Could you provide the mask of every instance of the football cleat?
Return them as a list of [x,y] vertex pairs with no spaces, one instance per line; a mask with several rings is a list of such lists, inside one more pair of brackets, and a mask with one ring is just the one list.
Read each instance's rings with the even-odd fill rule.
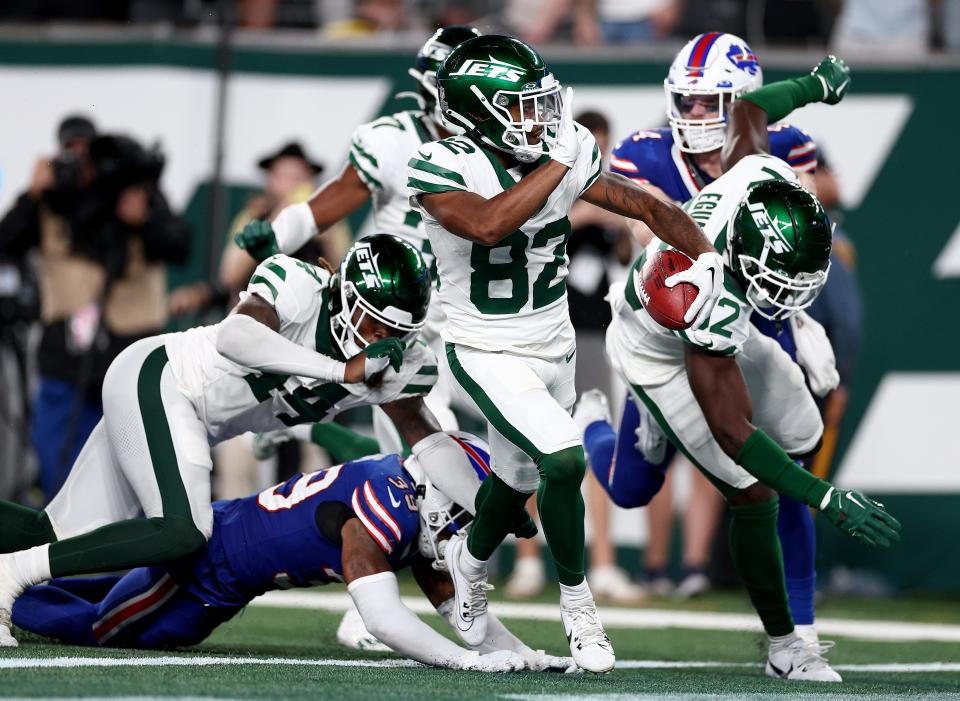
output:
[[639,450],[647,462],[656,465],[660,465],[665,461],[668,441],[665,433],[646,407],[638,401],[637,406],[639,417],[639,424],[635,431],[636,439],[635,447]]
[[486,568],[476,576],[470,576],[464,572],[460,558],[462,549],[466,547],[466,538],[458,536],[452,539],[446,549],[446,560],[448,571],[454,584],[455,594],[453,624],[458,634],[464,642],[471,646],[478,646],[485,640],[487,628],[487,592],[495,587],[487,583]]
[[841,682],[842,678],[830,665],[823,655],[835,644],[830,641],[811,643],[795,635],[784,642],[771,642],[766,667],[767,676],[795,681]]
[[672,593],[675,598],[682,600],[690,599],[701,595],[710,590],[711,586],[710,580],[702,571],[691,569],[685,575],[676,586]]
[[581,601],[565,602],[561,601],[561,619],[570,647],[572,658],[581,669],[596,673],[606,673],[612,670],[615,664],[615,655],[612,645],[601,624],[596,605],[591,598]]
[[338,643],[348,648],[367,651],[388,652],[393,650],[380,641],[368,631],[356,606],[352,604],[343,617],[336,632],[336,638]]
[[636,604],[641,603],[647,599],[647,593],[643,587],[631,581],[624,570],[614,565],[608,565],[600,567],[593,568],[588,572],[587,577],[590,590],[598,600],[619,604]]
[[0,557],[0,647],[18,647],[18,642],[12,633],[12,608],[15,600],[23,590],[23,586],[18,581],[11,570],[11,563],[12,555],[3,553]]
[[546,583],[544,564],[540,557],[523,557],[516,560],[513,571],[505,587],[506,596],[513,599],[527,599],[535,597],[543,591]]
[[608,398],[600,389],[591,389],[582,393],[574,411],[572,417],[583,435],[588,426],[598,421],[604,421],[611,424],[611,417]]

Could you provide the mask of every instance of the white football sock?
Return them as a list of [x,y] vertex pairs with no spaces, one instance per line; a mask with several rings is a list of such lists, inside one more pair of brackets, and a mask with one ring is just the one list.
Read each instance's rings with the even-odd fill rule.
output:
[[470,553],[466,541],[461,549],[459,563],[463,572],[470,577],[475,577],[479,575],[485,575],[487,570],[487,561],[478,559]]
[[568,585],[560,584],[561,597],[561,601],[568,602],[590,600],[594,599],[585,578],[582,582],[576,585]]
[[49,543],[12,553],[8,561],[12,575],[24,589],[35,584],[42,582],[51,578],[49,558]]

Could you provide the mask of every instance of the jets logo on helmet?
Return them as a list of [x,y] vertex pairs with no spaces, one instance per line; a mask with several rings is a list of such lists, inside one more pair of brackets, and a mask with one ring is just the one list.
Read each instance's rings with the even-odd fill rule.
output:
[[383,288],[380,278],[380,272],[377,266],[377,256],[371,253],[370,245],[365,243],[361,243],[357,245],[355,255],[365,283],[368,288],[375,289]]
[[[471,59],[464,62],[459,69],[449,75],[466,75],[483,77],[515,83],[522,79],[524,75],[523,68],[509,64],[490,57],[488,61]],[[529,89],[528,86],[536,84],[526,84],[522,89]]]
[[[755,55],[743,39],[730,34],[710,32],[696,37],[686,44],[676,56],[664,82],[668,119],[679,149],[691,153],[709,152],[721,147],[724,143],[726,117],[732,101],[744,93],[759,88],[762,84],[762,71]],[[700,114],[692,114],[692,106],[699,101],[705,107]]]
[[751,213],[755,224],[760,232],[769,243],[770,249],[773,253],[784,253],[789,251],[793,248],[783,235],[782,230],[787,229],[792,225],[788,222],[782,224],[775,218],[771,218],[763,202],[753,202],[746,205]]

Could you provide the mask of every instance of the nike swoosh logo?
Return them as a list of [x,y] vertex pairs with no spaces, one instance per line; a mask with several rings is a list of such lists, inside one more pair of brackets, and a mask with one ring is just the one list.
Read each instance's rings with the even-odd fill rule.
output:
[[387,487],[389,498],[391,503],[394,508],[398,508],[401,502],[395,498],[393,493],[390,487]]
[[570,362],[570,361],[576,353],[576,349],[574,349],[569,355],[565,356],[565,362]]
[[850,81],[849,77],[847,80],[842,83],[839,87],[837,87],[835,92],[839,95],[842,95],[846,88],[850,82]]
[[853,496],[851,494],[847,493],[846,495],[848,499],[861,508],[865,508],[865,506],[858,500]]
[[428,161],[432,160],[432,156],[433,154],[426,155],[418,152],[418,155],[424,160]]
[[789,675],[793,668],[793,664],[791,663],[790,667],[784,671],[779,668],[768,660],[770,666],[779,677],[785,678]]

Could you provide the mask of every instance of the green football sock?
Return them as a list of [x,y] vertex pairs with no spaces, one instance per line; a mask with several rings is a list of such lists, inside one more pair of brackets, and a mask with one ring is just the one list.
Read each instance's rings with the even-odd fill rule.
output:
[[556,565],[560,582],[569,586],[577,585],[584,581],[585,569],[584,503],[580,489],[586,468],[582,446],[576,446],[544,456],[540,463],[541,481],[538,491],[537,503],[542,527]]
[[85,534],[62,540],[51,544],[49,551],[51,576],[56,577],[121,570],[158,564],[187,555],[204,546],[205,538],[189,518],[168,517],[132,519],[107,525]]
[[36,510],[10,502],[0,501],[0,552],[7,553],[25,549],[39,545],[55,542],[56,538],[48,517],[44,511]]
[[530,495],[514,490],[495,474],[490,474],[483,482],[475,500],[476,514],[469,531],[467,541],[467,548],[474,557],[480,560],[488,560],[506,536],[514,529]]
[[311,429],[311,441],[325,448],[330,454],[332,460],[335,464],[340,464],[366,456],[380,453],[380,448],[376,439],[362,435],[335,423],[327,423],[325,424],[315,424]]
[[770,500],[756,504],[731,506],[730,548],[733,562],[768,635],[781,636],[791,633],[794,627],[788,604],[782,553],[777,532],[778,497],[774,496]]

